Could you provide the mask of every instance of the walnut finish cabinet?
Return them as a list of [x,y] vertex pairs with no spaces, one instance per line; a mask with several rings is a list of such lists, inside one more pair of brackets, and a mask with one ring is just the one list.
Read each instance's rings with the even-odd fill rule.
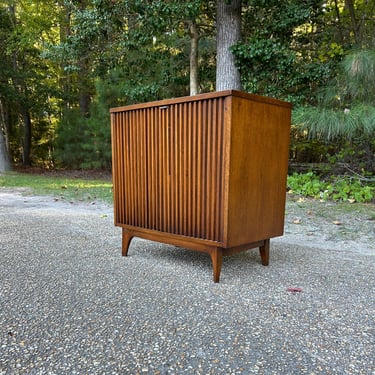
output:
[[259,247],[262,264],[267,265],[269,261],[270,238],[283,235],[289,145],[291,107],[289,103],[236,91],[225,91],[153,102],[111,109],[112,154],[113,162],[114,214],[115,225],[122,227],[122,255],[127,256],[130,241],[134,236],[208,253],[212,260],[214,281],[219,282],[223,256]]

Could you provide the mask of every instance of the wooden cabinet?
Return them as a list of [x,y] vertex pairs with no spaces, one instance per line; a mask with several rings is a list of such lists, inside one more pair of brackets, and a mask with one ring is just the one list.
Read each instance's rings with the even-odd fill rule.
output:
[[212,258],[214,282],[219,282],[222,257],[259,246],[262,263],[267,266],[269,259],[269,239],[283,234],[289,142],[291,107],[289,103],[236,91],[225,91],[127,106],[111,109],[114,203],[115,225],[122,227],[122,255],[127,255],[129,244],[133,237],[148,239],[208,253]]

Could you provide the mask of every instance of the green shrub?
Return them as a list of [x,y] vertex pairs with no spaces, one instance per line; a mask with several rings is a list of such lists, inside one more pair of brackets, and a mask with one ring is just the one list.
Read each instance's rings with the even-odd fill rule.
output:
[[312,172],[306,173],[294,173],[288,177],[287,185],[289,192],[306,197],[311,197],[316,199],[340,201],[359,202],[371,202],[375,197],[375,183],[373,182],[363,183],[358,175],[357,179],[350,176],[332,176],[327,180],[321,180],[317,175]]
[[83,117],[79,109],[77,108],[66,110],[58,128],[55,154],[56,166],[77,169],[110,169],[111,163],[111,145],[110,118],[109,109],[112,104],[112,88],[102,82],[98,82],[97,89],[98,94],[96,98],[90,105],[90,117]]
[[65,167],[74,169],[81,168],[81,165],[85,159],[85,152],[82,145],[86,142],[85,136],[88,126],[88,119],[83,117],[82,116],[78,108],[74,108],[65,111],[61,121],[58,125],[54,153],[54,157],[55,165],[59,167]]
[[299,195],[311,197],[315,198],[319,198],[321,196],[321,192],[325,190],[325,186],[313,172],[306,173],[300,173],[302,174],[295,173],[288,177],[288,187],[289,191]]

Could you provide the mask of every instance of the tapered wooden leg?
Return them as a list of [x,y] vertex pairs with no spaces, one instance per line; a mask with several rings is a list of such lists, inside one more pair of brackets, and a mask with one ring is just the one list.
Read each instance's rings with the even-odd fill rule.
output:
[[269,265],[269,261],[270,243],[270,239],[266,239],[264,242],[264,245],[259,247],[261,259],[262,265],[267,266]]
[[213,248],[210,252],[213,268],[213,281],[218,284],[220,277],[222,262],[223,252],[221,248]]
[[123,228],[122,233],[122,256],[127,256],[128,251],[130,243],[133,237],[132,233],[129,231]]

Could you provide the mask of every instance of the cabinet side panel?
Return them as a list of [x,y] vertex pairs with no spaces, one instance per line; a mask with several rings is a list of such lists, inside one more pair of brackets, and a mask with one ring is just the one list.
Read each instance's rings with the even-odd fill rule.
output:
[[232,103],[229,185],[228,222],[228,246],[230,247],[277,236],[283,234],[286,191],[286,183],[288,164],[291,111],[288,107],[233,97]]

